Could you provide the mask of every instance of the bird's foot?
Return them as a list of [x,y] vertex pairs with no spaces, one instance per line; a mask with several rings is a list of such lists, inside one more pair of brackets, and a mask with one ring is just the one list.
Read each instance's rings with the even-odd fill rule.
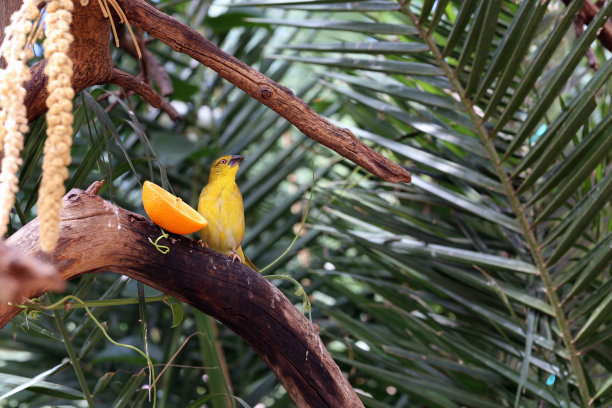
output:
[[234,263],[237,259],[239,263],[240,262],[242,261],[240,257],[236,251],[232,251],[231,258],[232,256],[232,263]]
[[196,242],[201,246],[205,248],[209,248],[209,245],[208,244],[204,242],[201,239]]

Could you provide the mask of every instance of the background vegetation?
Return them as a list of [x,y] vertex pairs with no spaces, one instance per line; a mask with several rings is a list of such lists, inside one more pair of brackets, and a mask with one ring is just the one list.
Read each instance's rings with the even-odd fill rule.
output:
[[[301,281],[313,302],[312,316],[327,346],[368,407],[567,407],[612,405],[612,282],[609,265],[612,258],[612,136],[611,88],[612,58],[595,37],[612,12],[609,0],[579,38],[574,31],[574,17],[584,0],[565,5],[559,0],[435,0],[410,1],[258,0],[242,3],[160,0],[156,6],[201,32],[220,47],[288,87],[320,113],[348,127],[382,153],[411,169],[413,184],[392,185],[376,179],[302,135],[275,114],[195,62],[155,41],[148,44],[172,78],[175,93],[169,98],[184,119],[176,123],[135,96],[125,100],[115,88],[92,88],[77,95],[73,158],[69,187],[86,188],[93,180],[107,179],[102,196],[141,214],[140,187],[146,178],[163,184],[194,206],[212,160],[225,152],[246,154],[237,179],[245,200],[248,231],[242,247],[257,266],[265,266],[287,248],[303,215],[314,168],[314,198],[304,231],[287,257],[265,273],[286,273]],[[2,407],[83,406],[83,393],[93,394],[98,407],[147,406],[145,361],[132,351],[112,346],[81,310],[40,314],[36,320],[21,315],[0,332],[0,394],[39,376],[35,385],[0,401]],[[266,366],[243,341],[222,327],[206,327],[207,320],[187,306],[177,326],[166,303],[147,304],[148,352],[160,369],[182,348],[159,382],[159,407],[228,406],[225,399],[211,397],[227,392],[218,358],[225,356],[234,405],[286,407],[293,404]],[[12,223],[13,231],[35,217],[45,117],[32,124],[24,155],[20,192]],[[136,283],[114,274],[102,273],[71,281],[67,292],[88,300],[137,297]],[[144,348],[138,305],[96,307],[94,311],[114,339]],[[120,49],[112,51],[117,67],[138,75],[138,62]],[[82,388],[68,358],[69,351],[77,356],[88,386]],[[294,288],[275,281],[300,308]],[[216,335],[224,353],[217,354]]]

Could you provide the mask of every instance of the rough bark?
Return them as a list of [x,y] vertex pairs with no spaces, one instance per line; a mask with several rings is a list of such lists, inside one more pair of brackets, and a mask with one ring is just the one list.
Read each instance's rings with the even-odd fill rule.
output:
[[[347,130],[334,125],[316,113],[290,90],[226,53],[190,27],[163,13],[143,0],[118,0],[130,23],[157,38],[179,52],[183,52],[210,68],[260,102],[274,110],[293,124],[310,138],[330,148],[361,167],[384,180],[394,182],[410,182],[410,176],[406,170],[368,147]],[[108,21],[103,16],[95,1],[83,8],[77,0],[71,28],[76,35],[71,51],[75,73],[72,80],[73,88],[78,92],[92,85],[108,83],[117,79],[109,53],[110,30]],[[46,79],[43,60],[32,68],[32,80],[25,85],[28,92],[26,99],[29,121],[45,113]],[[128,81],[121,77],[125,84],[137,84],[138,80]],[[145,94],[146,99],[151,99],[150,95]]]
[[[108,83],[112,76],[113,63],[110,57],[109,43],[110,39],[110,27],[108,19],[104,18],[100,9],[95,1],[86,6],[82,6],[79,1],[75,1],[71,31],[76,34],[72,43],[69,54],[73,63],[73,75],[72,80],[73,88],[78,92],[92,85]],[[25,102],[28,112],[28,117],[30,121],[43,114],[47,109],[45,102],[48,94],[46,88],[47,78],[43,71],[47,60],[42,60],[31,69],[31,80],[24,85],[27,91]]]
[[[585,24],[589,24],[599,11],[601,6],[599,3],[594,3],[590,0],[586,0],[581,8],[580,15]],[[607,48],[610,51],[612,51],[612,23],[609,19],[604,25],[598,32],[598,37],[603,46]],[[567,7],[573,0],[563,0]]]
[[[146,218],[118,207],[93,194],[73,188],[64,198],[61,214],[60,234],[57,248],[52,254],[44,254],[39,247],[37,218],[8,238],[8,244],[23,253],[34,256],[56,267],[64,279],[70,279],[81,274],[108,270],[126,275],[179,299],[214,317],[247,341],[270,367],[299,407],[362,407],[360,400],[327,351],[313,326],[280,291],[259,274],[240,263],[232,263],[231,258],[205,248],[184,237],[173,235],[163,244],[171,247],[167,256],[160,253],[147,241],[160,235],[160,229]],[[0,304],[0,328],[10,321],[21,309]],[[41,286],[30,290],[29,297],[39,296],[46,288]]]

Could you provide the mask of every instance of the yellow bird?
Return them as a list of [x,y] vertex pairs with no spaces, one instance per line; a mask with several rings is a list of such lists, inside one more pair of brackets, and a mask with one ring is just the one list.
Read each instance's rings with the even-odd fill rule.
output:
[[245,228],[244,210],[242,196],[235,181],[235,177],[239,168],[239,164],[245,157],[241,155],[226,155],[216,159],[211,168],[208,183],[203,189],[200,195],[197,209],[208,221],[208,226],[200,230],[200,234],[203,244],[214,250],[232,257],[232,261],[239,260],[256,271],[258,270],[242,251],[241,244],[244,236]]

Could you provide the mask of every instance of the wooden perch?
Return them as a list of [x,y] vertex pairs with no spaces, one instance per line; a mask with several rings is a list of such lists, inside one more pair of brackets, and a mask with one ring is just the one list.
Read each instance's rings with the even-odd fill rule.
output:
[[[298,407],[364,407],[353,389],[331,357],[311,324],[280,291],[259,274],[240,263],[232,263],[231,258],[200,246],[195,242],[184,237],[173,235],[163,244],[171,248],[167,255],[160,254],[146,239],[160,236],[160,229],[143,216],[127,211],[93,194],[75,188],[64,196],[58,245],[52,254],[44,254],[39,247],[39,231],[37,218],[24,226],[7,240],[8,244],[23,253],[37,257],[56,267],[66,280],[87,272],[112,271],[126,275],[179,299],[216,318],[250,344],[275,373]],[[0,304],[0,328],[6,324],[22,309]],[[45,287],[32,288],[29,297],[40,297]]]
[[[223,51],[190,27],[163,13],[143,0],[118,0],[130,23],[165,43],[177,51],[185,53],[210,68],[260,102],[278,113],[315,141],[328,147],[368,171],[384,180],[394,182],[410,182],[410,176],[404,168],[374,151],[359,140],[348,130],[334,125],[316,113],[290,90]],[[82,6],[76,1],[71,28],[76,38],[69,52],[75,69],[72,83],[76,93],[95,84],[117,83],[143,95],[147,101],[153,101],[164,110],[168,105],[147,85],[140,85],[137,79],[129,79],[118,71],[114,70],[109,51],[110,32],[108,20],[103,17],[97,4],[90,2],[89,6]],[[43,60],[31,68],[32,79],[26,84],[27,96],[28,119],[32,120],[46,111],[46,79]]]

